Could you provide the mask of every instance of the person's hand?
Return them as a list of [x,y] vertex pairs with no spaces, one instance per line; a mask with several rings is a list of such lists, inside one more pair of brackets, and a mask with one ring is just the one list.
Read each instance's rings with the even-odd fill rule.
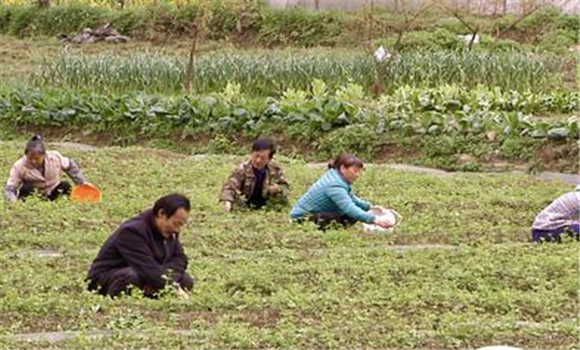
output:
[[377,217],[374,221],[373,223],[383,228],[390,228],[394,226],[394,224],[389,220],[383,217]]
[[274,184],[267,187],[267,192],[271,194],[276,194],[280,192],[281,192],[281,188],[276,184]]
[[226,201],[224,201],[222,207],[223,205],[223,210],[226,212],[231,212],[232,210],[232,206],[233,208],[232,202]]
[[189,293],[184,290],[184,289],[180,287],[182,286],[178,286],[177,285],[176,290],[177,295],[183,299],[188,300],[190,299],[190,297]]
[[143,287],[143,291],[145,295],[152,295],[157,291],[152,286],[148,285],[144,285]]

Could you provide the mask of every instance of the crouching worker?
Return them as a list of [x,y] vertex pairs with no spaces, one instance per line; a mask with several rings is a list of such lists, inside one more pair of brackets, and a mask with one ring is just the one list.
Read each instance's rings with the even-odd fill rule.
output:
[[289,186],[281,168],[272,160],[276,151],[276,146],[272,140],[265,138],[256,140],[253,144],[250,160],[241,164],[235,169],[226,183],[223,187],[220,198],[224,211],[229,212],[236,206],[247,207],[253,209],[258,209],[268,204],[273,204],[277,203],[283,205],[287,203],[286,193],[288,190]]
[[577,240],[579,239],[580,225],[580,185],[574,191],[563,194],[555,200],[536,216],[535,220],[532,227],[532,239],[536,242],[556,242],[561,243],[561,234],[567,234],[573,237]]
[[314,222],[323,230],[332,223],[336,222],[348,227],[358,221],[375,224],[387,229],[392,226],[390,222],[367,212],[371,208],[371,204],[358,198],[353,192],[351,186],[362,172],[365,164],[355,156],[346,154],[338,157],[333,163],[329,164],[330,169],[316,182],[309,189],[299,200],[290,213],[292,219],[299,222],[308,219]]
[[178,194],[171,194],[158,199],[155,203],[153,209],[146,212],[125,222],[107,239],[90,268],[87,279],[89,283],[89,290],[95,290],[100,294],[115,297],[124,292],[130,295],[131,287],[142,289],[146,297],[156,297],[158,292],[168,284],[175,286],[179,293],[187,295],[183,290],[192,290],[194,283],[194,279],[186,273],[188,262],[179,239],[179,232],[181,227],[186,224],[191,207],[190,202],[185,196]]
[[43,198],[53,201],[62,196],[69,196],[73,187],[66,181],[61,181],[60,174],[63,169],[68,174],[77,185],[88,184],[84,175],[79,167],[72,159],[62,156],[59,152],[53,151],[47,151],[41,137],[35,134],[27,143],[25,149],[25,155],[14,164],[11,170],[4,192],[4,198],[8,201],[12,202],[18,199],[24,200],[31,195],[35,193],[40,194]]

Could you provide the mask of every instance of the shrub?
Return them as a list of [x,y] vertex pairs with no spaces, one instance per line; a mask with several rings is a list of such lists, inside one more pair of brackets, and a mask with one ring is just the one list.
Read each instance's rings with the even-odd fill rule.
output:
[[313,12],[306,9],[298,7],[284,10],[268,9],[263,10],[258,32],[258,40],[267,45],[292,44],[301,44],[305,46],[326,45],[333,43],[341,33],[340,13],[336,12]]
[[33,6],[27,7],[3,7],[1,12],[7,12],[3,15],[9,21],[5,25],[1,26],[3,32],[18,36],[25,36],[39,33],[42,35],[55,35],[63,33],[70,34],[81,30],[87,27],[93,27],[101,23],[108,11],[102,9],[78,5],[69,7],[53,7],[48,10],[43,10]]

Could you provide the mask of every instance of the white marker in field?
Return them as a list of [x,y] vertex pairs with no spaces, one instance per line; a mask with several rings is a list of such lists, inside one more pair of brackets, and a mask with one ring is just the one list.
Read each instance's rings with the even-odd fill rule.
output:
[[376,61],[380,63],[382,63],[391,56],[391,54],[387,52],[387,50],[381,45],[374,53],[373,55]]
[[[458,35],[459,39],[460,39],[466,43],[469,44],[471,41],[473,37],[473,34],[468,34],[466,35]],[[480,42],[480,38],[479,34],[476,34],[474,40],[473,38],[473,43],[476,44]]]

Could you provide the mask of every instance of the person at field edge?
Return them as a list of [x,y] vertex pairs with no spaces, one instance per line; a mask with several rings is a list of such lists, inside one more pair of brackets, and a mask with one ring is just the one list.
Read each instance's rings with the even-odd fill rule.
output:
[[580,237],[580,184],[574,191],[568,192],[560,196],[556,199],[536,216],[532,226],[532,240],[536,242],[561,242],[561,235],[566,233],[578,240]]
[[43,198],[53,201],[62,196],[67,196],[71,194],[72,187],[68,181],[61,181],[60,174],[63,170],[71,177],[75,184],[80,185],[91,185],[87,181],[81,170],[74,160],[63,156],[59,152],[53,151],[47,151],[43,141],[39,135],[34,135],[27,143],[25,149],[24,156],[14,163],[12,168],[4,190],[4,197],[8,202],[13,202],[19,199],[24,200],[28,197],[36,193],[40,194]]
[[133,287],[143,290],[145,296],[153,298],[157,297],[160,290],[164,289],[166,285],[173,285],[181,295],[188,296],[187,292],[193,288],[195,279],[186,272],[188,261],[179,238],[179,231],[187,222],[191,207],[189,199],[181,194],[172,194],[159,198],[151,209],[123,223],[105,242],[91,266],[86,279],[89,283],[88,290],[96,291],[100,294],[115,297],[123,293],[130,294]]
[[367,212],[372,208],[371,204],[357,197],[353,192],[351,186],[361,174],[364,167],[363,162],[354,155],[344,154],[337,157],[329,166],[329,170],[318,180],[312,186],[299,200],[290,213],[290,217],[295,221],[302,222],[305,218],[313,221],[323,230],[332,223],[336,222],[348,227],[358,221],[375,224],[385,228],[393,227],[390,222]]
[[286,193],[289,189],[289,185],[281,168],[273,159],[276,152],[276,145],[271,139],[265,138],[259,138],[253,144],[251,154],[249,160],[241,164],[233,171],[228,180],[223,187],[219,199],[222,204],[224,211],[229,212],[235,207],[248,207],[252,209],[258,209],[268,204],[273,203],[286,204],[287,200]]

